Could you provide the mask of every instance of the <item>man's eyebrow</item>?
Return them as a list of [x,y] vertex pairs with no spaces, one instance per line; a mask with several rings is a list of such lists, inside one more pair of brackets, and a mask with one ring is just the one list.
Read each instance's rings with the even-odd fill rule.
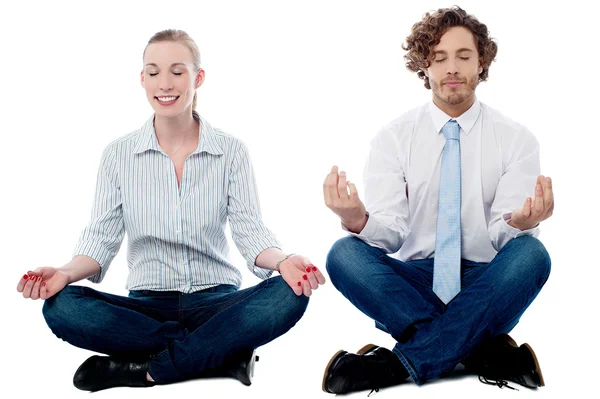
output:
[[[469,48],[461,48],[457,50],[456,49],[456,53],[465,52],[473,52],[473,50]],[[438,50],[433,52],[433,55],[437,55],[438,54],[443,55],[447,55],[447,52],[444,50]]]

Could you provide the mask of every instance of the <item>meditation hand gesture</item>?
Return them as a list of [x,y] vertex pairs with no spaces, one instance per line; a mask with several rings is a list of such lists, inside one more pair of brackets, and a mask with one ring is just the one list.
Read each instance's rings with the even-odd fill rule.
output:
[[312,294],[312,290],[316,290],[318,286],[325,283],[325,278],[319,269],[315,266],[306,258],[299,255],[293,255],[280,263],[279,270],[283,279],[292,289],[297,296],[304,294],[304,295],[309,296]]
[[17,287],[17,291],[23,294],[23,298],[30,298],[34,300],[39,299],[46,299],[54,295],[63,289],[68,283],[68,276],[58,269],[53,267],[42,267],[32,271],[28,271],[19,281]]
[[343,225],[352,232],[360,234],[367,222],[366,208],[360,199],[355,185],[346,180],[346,173],[342,170],[338,175],[338,170],[337,166],[333,166],[326,178],[323,185],[323,189],[326,206],[339,216]]
[[511,216],[510,225],[521,230],[526,230],[537,226],[542,221],[547,219],[552,215],[554,207],[554,201],[551,178],[540,175],[537,179],[535,190],[535,198],[528,197],[525,202],[522,208],[514,210]]

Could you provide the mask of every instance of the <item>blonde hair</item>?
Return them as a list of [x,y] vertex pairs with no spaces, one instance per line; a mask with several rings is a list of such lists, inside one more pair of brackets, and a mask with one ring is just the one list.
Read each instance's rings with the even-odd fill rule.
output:
[[[194,40],[183,30],[168,29],[155,33],[149,40],[143,53],[144,58],[146,50],[150,44],[169,41],[170,42],[178,42],[184,44],[189,50],[192,56],[192,60],[195,68],[200,70],[200,52],[198,47]],[[193,97],[192,110],[195,110],[197,103],[197,93],[195,92]]]

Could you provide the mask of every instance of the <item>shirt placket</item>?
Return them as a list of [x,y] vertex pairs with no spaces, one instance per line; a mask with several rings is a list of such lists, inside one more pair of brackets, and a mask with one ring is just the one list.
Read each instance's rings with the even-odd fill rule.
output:
[[189,252],[185,242],[184,219],[185,212],[184,208],[185,200],[187,196],[187,190],[188,186],[186,182],[186,175],[188,172],[186,169],[187,159],[184,165],[184,169],[179,187],[177,191],[175,209],[175,218],[177,241],[179,243],[178,248],[178,258],[181,264],[177,266],[183,276],[184,286],[184,292],[188,293],[191,292],[192,286],[192,279],[189,261]]

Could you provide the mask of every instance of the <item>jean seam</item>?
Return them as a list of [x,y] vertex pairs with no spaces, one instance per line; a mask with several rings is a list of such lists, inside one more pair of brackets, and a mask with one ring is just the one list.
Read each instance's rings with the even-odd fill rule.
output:
[[[383,261],[386,265],[387,266],[391,268],[393,272],[397,274],[406,280],[408,280],[415,283],[427,288],[431,288],[431,284],[421,282],[414,279],[408,276],[403,273],[399,273],[395,267],[390,264],[390,261],[398,260],[385,254],[384,254],[380,256],[379,255],[378,260]],[[402,263],[406,263],[408,262],[404,262]]]
[[[249,292],[249,294],[239,301],[231,304],[230,306],[223,308],[213,315],[203,323],[203,325],[209,322],[213,318],[218,315],[222,312],[243,301],[250,298],[270,284],[272,284],[272,279],[277,277],[272,277],[260,283],[254,287],[255,289]],[[182,374],[177,370],[173,361],[169,355],[168,357],[171,367],[167,367],[174,370],[177,376],[177,379],[181,378]],[[150,362],[149,370],[153,369],[152,368],[152,362],[154,361],[166,351],[167,353],[170,349],[168,348],[157,354],[157,356]],[[160,382],[161,378],[157,379],[152,376],[155,381]],[[199,326],[194,332],[203,327]],[[169,379],[171,382],[172,378]]]
[[405,368],[408,372],[411,379],[418,385],[422,385],[423,383],[419,378],[414,368],[410,362],[400,350],[396,347],[393,348],[392,352],[396,354]]

